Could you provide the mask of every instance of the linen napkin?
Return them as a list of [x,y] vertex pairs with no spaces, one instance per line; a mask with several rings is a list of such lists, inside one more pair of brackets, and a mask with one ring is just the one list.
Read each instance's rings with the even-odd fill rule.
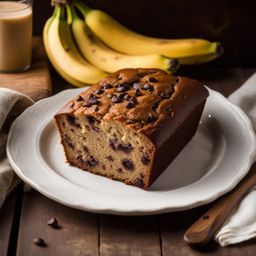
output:
[[[239,206],[235,209],[233,213],[226,221],[222,227],[217,233],[215,239],[221,246],[225,246],[237,243],[248,240],[252,238],[256,237],[256,187],[254,187],[247,195],[242,201]],[[251,120],[255,133],[256,131],[256,72],[237,90],[229,96],[229,100],[240,107],[248,115]]]
[[6,146],[8,131],[11,121],[22,112],[26,108],[33,104],[33,100],[26,96],[13,90],[2,88],[0,88],[0,207],[1,207],[6,197],[13,187],[15,187],[19,181],[18,177],[16,175],[9,164],[6,155]]

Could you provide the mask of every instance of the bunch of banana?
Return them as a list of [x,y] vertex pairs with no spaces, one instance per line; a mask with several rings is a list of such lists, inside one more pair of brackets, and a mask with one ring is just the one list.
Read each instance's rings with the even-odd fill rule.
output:
[[49,58],[52,64],[62,77],[74,85],[80,87],[84,86],[85,84],[89,84],[94,83],[106,76],[105,72],[93,66],[86,61],[82,58],[73,41],[72,35],[68,24],[65,18],[64,7],[56,5],[53,15],[46,23],[44,29],[43,34],[43,38],[46,51]]
[[62,77],[75,86],[79,87],[94,83],[101,79],[109,73],[114,72],[119,69],[132,67],[133,68],[159,68],[167,71],[171,74],[176,71],[179,65],[177,61],[174,59],[157,54],[153,54],[141,56],[131,56],[119,53],[109,48],[100,41],[90,30],[84,21],[78,17],[74,8],[71,4],[61,5],[56,4],[54,12],[51,18],[45,24],[43,35],[44,43],[47,54],[52,64]]
[[[198,64],[210,61],[218,57],[221,53],[222,49],[219,43],[211,42],[200,39],[181,39],[177,40],[159,39],[143,36],[133,32],[125,28],[105,13],[98,10],[90,10],[84,3],[79,0],[74,0],[70,2],[67,0],[54,0],[55,6],[54,13],[47,21],[44,28],[43,36],[45,48],[50,61],[55,68],[62,77],[75,86],[80,87],[97,82],[110,73],[123,68],[159,68],[165,70],[171,74],[175,72],[179,67],[179,63],[184,64]],[[78,10],[83,17],[82,20],[77,14]]]
[[172,58],[176,58],[182,64],[187,65],[198,64],[208,62],[222,55],[223,49],[219,43],[215,42],[211,42],[201,39],[161,39],[144,36],[129,30],[120,24],[107,14],[99,10],[95,10],[88,8],[81,0],[75,0],[74,3],[77,8],[81,11],[87,24],[93,33],[99,38],[108,46],[116,51],[131,55],[136,55],[159,54]]

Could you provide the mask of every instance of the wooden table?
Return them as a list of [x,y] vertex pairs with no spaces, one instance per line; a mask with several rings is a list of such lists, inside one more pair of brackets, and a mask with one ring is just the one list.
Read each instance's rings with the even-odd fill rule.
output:
[[[47,255],[62,256],[95,255],[114,256],[125,255],[168,256],[183,255],[252,255],[256,255],[256,239],[238,245],[221,248],[213,242],[203,248],[192,249],[183,242],[183,233],[210,205],[203,206],[192,210],[182,212],[143,217],[128,217],[98,214],[86,212],[69,208],[47,198],[34,190],[28,193],[23,193],[23,185],[21,184],[8,197],[0,212],[0,255],[36,256]],[[241,85],[251,74],[255,72],[256,68],[216,68],[208,66],[182,68],[178,73],[204,81],[210,87],[222,93],[227,96]],[[54,93],[70,87],[53,72],[53,89]],[[61,226],[61,229],[53,229],[47,226],[47,220],[53,217],[57,218]],[[36,237],[42,237],[48,245],[44,248],[38,247],[31,241]]]

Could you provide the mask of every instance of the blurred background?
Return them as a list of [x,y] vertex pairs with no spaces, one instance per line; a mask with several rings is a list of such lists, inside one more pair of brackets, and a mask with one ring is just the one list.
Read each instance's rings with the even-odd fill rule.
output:
[[[224,48],[224,53],[222,57],[206,65],[223,66],[239,66],[248,67],[256,65],[256,25],[256,0],[250,0],[237,1],[227,0],[199,0],[191,1],[169,0],[124,0],[120,1],[110,0],[86,0],[85,2],[89,7],[101,9],[109,14],[121,23],[134,31],[147,35],[158,37],[171,38],[201,37],[213,41],[220,41]],[[41,35],[45,21],[52,13],[51,0],[34,0],[34,35]]]

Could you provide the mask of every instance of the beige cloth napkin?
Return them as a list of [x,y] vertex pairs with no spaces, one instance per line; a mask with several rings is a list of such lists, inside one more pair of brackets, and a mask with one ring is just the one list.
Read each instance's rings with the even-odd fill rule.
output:
[[[252,238],[256,237],[256,186],[247,195],[240,204],[230,217],[226,221],[223,226],[217,233],[215,239],[221,246],[225,246],[237,243],[248,240]],[[250,77],[240,88],[230,95],[229,100],[242,108],[244,112],[248,115],[251,120],[253,125],[254,131],[256,131],[256,73]]]
[[14,118],[19,115],[22,111],[28,107],[33,104],[33,100],[26,96],[22,94],[12,90],[3,88],[0,88],[0,207],[1,207],[5,199],[8,194],[12,189],[20,181],[16,175],[13,171],[7,159],[6,154],[6,145],[9,125]]

